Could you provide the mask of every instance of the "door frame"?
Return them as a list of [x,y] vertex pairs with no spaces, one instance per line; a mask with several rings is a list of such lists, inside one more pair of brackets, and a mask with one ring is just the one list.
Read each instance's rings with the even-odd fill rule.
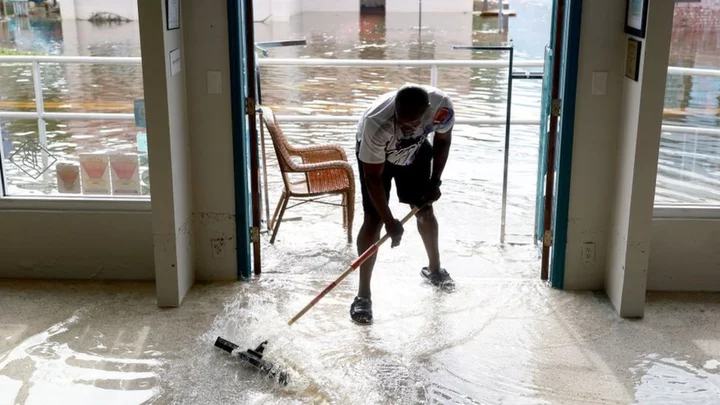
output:
[[252,141],[257,142],[257,132],[255,126],[255,88],[254,74],[248,74],[250,66],[254,67],[254,45],[248,53],[247,44],[253,44],[253,37],[248,38],[247,21],[253,21],[247,15],[248,7],[252,13],[252,0],[227,0],[230,74],[229,80],[230,84],[232,120],[232,137],[236,239],[237,280],[250,280],[253,266],[251,259],[254,253],[254,266],[256,275],[260,270],[259,237],[253,241],[252,234],[254,211],[259,212],[259,206],[253,203],[258,196],[253,196],[253,190],[257,193],[260,188],[252,189],[258,176],[251,176],[252,171],[257,172],[257,164],[253,165],[253,156],[257,159],[257,149],[253,155]]
[[[238,279],[250,279],[252,266],[258,275],[261,271],[259,234],[260,224],[260,208],[256,116],[256,81],[254,73],[256,65],[254,47],[253,25],[245,23],[252,20],[252,0],[228,0],[228,26],[230,61],[230,74],[235,190]],[[562,22],[562,44],[555,44],[556,25],[552,29],[553,52],[560,52],[560,66],[554,69],[560,76],[557,93],[560,101],[560,114],[557,118],[557,130],[553,149],[548,148],[547,158],[552,161],[553,173],[548,173],[545,186],[552,191],[545,204],[544,211],[550,211],[552,239],[550,248],[542,257],[549,262],[549,282],[553,288],[564,289],[564,283],[572,156],[575,114],[575,103],[577,87],[578,59],[582,13],[582,0],[553,0],[553,10],[557,10],[559,1],[564,2]],[[251,254],[254,259],[251,267]],[[551,198],[552,204],[546,204]]]
[[555,175],[557,176],[552,197],[552,237],[549,282],[553,288],[564,289],[565,281],[565,270],[569,208],[572,165],[572,158],[575,118],[575,106],[577,87],[578,65],[582,15],[582,0],[564,0],[563,35],[559,86],[560,84],[560,112],[556,143]]

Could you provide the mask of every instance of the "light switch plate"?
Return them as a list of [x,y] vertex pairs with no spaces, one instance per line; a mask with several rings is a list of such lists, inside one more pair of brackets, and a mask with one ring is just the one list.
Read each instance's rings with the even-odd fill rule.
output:
[[593,71],[592,88],[592,95],[607,95],[607,90],[608,72],[604,71]]
[[222,76],[220,71],[207,71],[207,88],[208,94],[222,94]]

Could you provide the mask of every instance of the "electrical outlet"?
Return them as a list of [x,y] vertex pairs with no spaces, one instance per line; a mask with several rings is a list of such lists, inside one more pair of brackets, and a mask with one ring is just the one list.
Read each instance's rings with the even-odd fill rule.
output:
[[591,242],[587,242],[582,245],[582,253],[581,251],[583,263],[594,263],[595,261],[595,244]]
[[220,258],[224,257],[225,253],[225,249],[224,249],[226,241],[224,238],[219,238],[217,239],[212,239],[210,240],[211,244],[212,254],[213,258]]

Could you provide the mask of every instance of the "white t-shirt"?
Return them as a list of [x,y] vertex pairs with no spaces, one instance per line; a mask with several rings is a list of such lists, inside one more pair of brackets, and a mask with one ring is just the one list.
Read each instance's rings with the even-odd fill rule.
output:
[[413,132],[403,133],[395,123],[395,97],[398,91],[392,91],[381,96],[365,111],[358,124],[357,133],[357,140],[359,144],[359,159],[363,162],[373,164],[388,162],[402,166],[411,164],[424,141],[434,132],[445,133],[453,127],[455,119],[453,105],[449,97],[444,93],[436,88],[428,86],[422,86],[429,94],[430,105],[423,118],[422,124]]

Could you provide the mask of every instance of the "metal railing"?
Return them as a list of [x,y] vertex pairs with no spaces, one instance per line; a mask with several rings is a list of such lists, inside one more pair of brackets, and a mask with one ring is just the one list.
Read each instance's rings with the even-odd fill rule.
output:
[[[508,68],[505,116],[496,123],[505,126],[503,175],[502,186],[500,232],[500,243],[505,244],[508,190],[509,149],[511,128],[513,121],[511,117],[512,103],[513,81],[521,79],[543,79],[542,72],[515,72],[516,67],[543,68],[543,61],[532,60],[516,61],[514,57],[514,46],[453,46],[453,49],[461,49],[479,51],[494,51],[508,54],[507,60],[369,60],[329,59],[314,60],[310,59],[259,59],[263,61],[270,61],[271,65],[311,66],[318,67],[361,67],[365,66],[376,67],[408,68],[413,67],[430,67],[430,86],[438,87],[439,67],[444,66],[453,67]],[[475,119],[473,123],[459,117],[454,120],[458,124],[493,125],[486,119]],[[267,191],[267,182],[265,182],[266,211],[268,211]],[[263,149],[263,168],[265,168],[266,161]],[[293,121],[287,117],[281,117],[289,122]],[[532,121],[526,122],[533,125]],[[261,95],[257,95],[260,100]]]
[[[0,111],[0,118],[15,119],[35,119],[42,120],[47,119],[60,120],[64,119],[87,120],[134,120],[134,115],[125,113],[85,113],[45,112],[44,107],[44,99],[42,89],[42,79],[39,64],[97,64],[120,65],[139,65],[143,60],[139,57],[92,57],[70,56],[30,56],[2,55],[0,59],[0,64],[32,64],[36,112]],[[438,68],[446,67],[507,68],[507,62],[500,60],[368,60],[308,58],[304,59],[260,58],[257,63],[261,66],[347,67],[429,67],[431,71],[431,85],[438,85]],[[314,115],[310,116],[290,115],[278,115],[278,119],[288,122],[302,123],[327,122],[357,122],[360,116],[334,115]],[[672,74],[720,77],[720,70],[674,67],[670,67],[667,73]],[[456,123],[471,125],[504,125],[505,117],[482,118],[456,117]],[[543,68],[543,60],[519,60],[514,62],[514,66],[521,68]],[[539,125],[539,119],[511,119],[513,125]],[[720,130],[709,128],[692,128],[693,132],[715,135],[720,135]],[[665,132],[688,132],[691,128],[675,126],[662,126]],[[44,134],[44,125],[40,125],[39,131]]]
[[[39,142],[43,147],[47,146],[45,120],[134,120],[134,114],[121,113],[46,112],[45,107],[40,64],[77,64],[140,65],[143,60],[139,57],[90,57],[68,56],[10,56],[0,56],[0,64],[30,64],[32,68],[33,84],[36,108],[34,112],[0,111],[0,118],[11,119],[37,119],[38,125]],[[334,59],[309,58],[303,59],[258,58],[258,66],[335,67],[377,67],[400,68],[430,68],[430,85],[437,86],[440,67],[462,67],[508,69],[508,60],[378,60]],[[278,115],[278,119],[290,123],[356,123],[360,117],[344,115]],[[540,119],[508,119],[508,117],[457,117],[455,123],[461,125],[540,125]],[[720,129],[662,125],[662,131],[670,133],[690,133],[720,136]],[[720,77],[720,70],[676,67],[668,67],[668,74]],[[531,69],[543,68],[543,60],[515,60],[511,67]],[[509,73],[521,79],[524,74],[529,79],[534,74],[527,71],[513,71]],[[504,169],[508,170],[506,160]],[[1,147],[0,159],[3,159]]]

